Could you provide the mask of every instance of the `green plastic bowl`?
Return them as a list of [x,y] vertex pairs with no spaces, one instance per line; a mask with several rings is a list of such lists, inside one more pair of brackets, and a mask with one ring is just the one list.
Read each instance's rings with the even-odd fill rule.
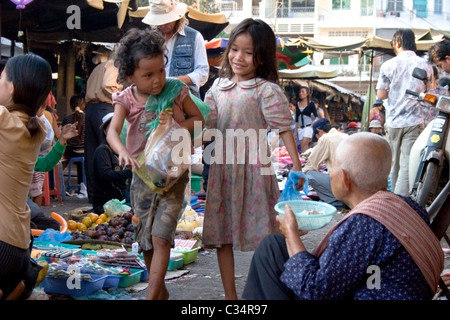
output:
[[[319,229],[325,226],[330,222],[333,217],[337,212],[337,209],[333,206],[323,202],[304,200],[292,200],[288,201],[284,201],[280,202],[275,205],[275,209],[279,215],[284,216],[285,214],[284,210],[286,203],[290,205],[296,217],[297,222],[299,230],[314,230]],[[309,211],[314,210],[320,212],[324,212],[321,214],[314,214],[310,215],[300,213],[305,210]]]

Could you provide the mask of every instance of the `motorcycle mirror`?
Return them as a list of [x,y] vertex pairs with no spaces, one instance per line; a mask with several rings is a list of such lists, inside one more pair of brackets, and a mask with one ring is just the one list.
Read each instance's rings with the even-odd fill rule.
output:
[[425,70],[417,67],[416,66],[413,70],[412,76],[417,79],[424,81],[426,80],[427,76],[427,74]]

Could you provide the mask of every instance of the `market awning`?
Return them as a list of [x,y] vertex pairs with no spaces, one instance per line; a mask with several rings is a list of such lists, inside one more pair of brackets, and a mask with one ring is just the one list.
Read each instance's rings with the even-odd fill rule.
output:
[[[391,39],[385,39],[373,35],[364,39],[356,40],[353,38],[336,37],[322,38],[303,38],[298,40],[297,42],[304,46],[312,49],[316,51],[327,52],[351,52],[356,53],[361,50],[375,50],[387,52],[393,52],[391,44]],[[441,34],[433,36],[431,34],[431,29],[428,32],[416,37],[416,42],[417,50],[421,52],[427,51],[431,45],[445,38],[449,38],[449,35],[445,34]]]
[[283,79],[328,79],[337,77],[338,73],[338,69],[334,68],[330,66],[321,66],[305,65],[300,68],[296,69],[291,69],[279,70],[279,77]]
[[[26,42],[32,46],[31,42],[54,43],[76,40],[88,42],[102,42],[117,43],[123,35],[125,31],[132,27],[147,28],[146,24],[142,23],[142,19],[148,11],[148,7],[134,8],[136,2],[128,0],[118,1],[94,0],[35,0],[29,3],[22,9],[16,9],[16,5],[8,0],[0,0],[0,5],[1,36],[17,41],[19,29],[25,32]],[[209,40],[213,38],[229,24],[224,14],[207,14],[201,13],[188,6],[187,17],[189,21],[189,25],[201,32],[205,39]]]
[[329,81],[324,79],[302,79],[298,78],[294,79],[282,78],[282,83],[286,84],[294,85],[307,86],[313,90],[321,92],[326,95],[325,99],[329,101],[339,102],[343,102],[346,104],[352,103],[361,104],[362,102],[362,97],[358,94],[344,88]]
[[11,55],[11,51],[13,43],[12,41],[3,37],[1,37],[1,50],[2,56],[8,57],[20,54],[24,53],[23,52],[23,48],[21,43],[15,44],[14,45],[13,53]]
[[338,101],[342,99],[348,103],[348,98],[350,97],[353,101],[361,103],[361,96],[352,91],[351,91],[333,83],[327,80],[321,79],[317,79],[312,82],[315,83],[316,88],[321,90],[322,91],[326,91],[326,87],[331,88],[334,90],[329,92],[329,96],[327,96],[327,100],[333,100]]

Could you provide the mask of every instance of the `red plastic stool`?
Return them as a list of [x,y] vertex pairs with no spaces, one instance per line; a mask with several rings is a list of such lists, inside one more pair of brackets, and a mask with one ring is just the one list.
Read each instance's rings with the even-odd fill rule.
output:
[[52,194],[53,195],[57,196],[58,202],[62,203],[61,183],[59,182],[61,181],[60,176],[59,164],[58,164],[52,169],[53,173],[53,182],[54,188],[50,190],[49,176],[49,172],[45,172],[45,178],[43,186],[43,191],[42,204],[46,206],[50,206],[51,198]]

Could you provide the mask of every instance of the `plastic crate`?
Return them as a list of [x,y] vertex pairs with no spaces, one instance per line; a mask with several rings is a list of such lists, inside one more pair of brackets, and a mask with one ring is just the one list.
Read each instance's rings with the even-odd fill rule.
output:
[[196,261],[200,247],[199,247],[186,251],[181,251],[174,249],[173,248],[173,252],[182,253],[183,255],[183,264],[186,265]]
[[200,175],[192,174],[191,177],[191,189],[197,192],[201,191],[201,186],[202,176]]
[[148,281],[149,278],[148,271],[147,269],[142,269],[144,271],[141,274],[141,276],[140,281],[143,282]]
[[67,281],[68,281],[68,278],[58,278],[47,276],[45,278],[40,285],[44,290],[48,294],[55,294],[77,296],[82,296],[89,295],[103,288],[107,275],[100,275],[90,274],[92,280],[80,280],[80,288],[69,289]]
[[120,280],[118,286],[120,288],[124,288],[135,284],[139,282],[140,282],[141,276],[144,270],[142,269],[134,269],[130,268],[131,274],[127,275],[120,275]]
[[176,260],[169,260],[168,271],[171,271],[179,269],[184,266],[184,257]]
[[117,288],[119,284],[121,277],[122,276],[116,275],[107,275],[103,286],[103,289]]

